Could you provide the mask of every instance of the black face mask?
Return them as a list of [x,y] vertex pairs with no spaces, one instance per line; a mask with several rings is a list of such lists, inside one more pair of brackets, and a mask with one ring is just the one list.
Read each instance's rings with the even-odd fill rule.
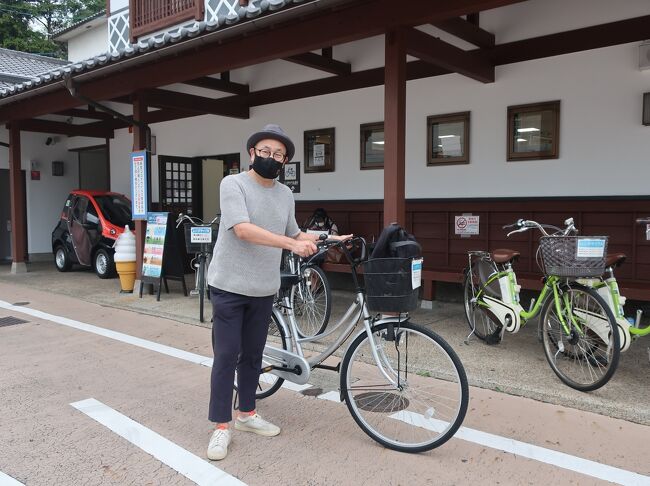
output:
[[275,161],[272,157],[264,158],[256,154],[252,166],[253,169],[257,174],[266,179],[274,179],[278,177],[283,164],[280,162]]

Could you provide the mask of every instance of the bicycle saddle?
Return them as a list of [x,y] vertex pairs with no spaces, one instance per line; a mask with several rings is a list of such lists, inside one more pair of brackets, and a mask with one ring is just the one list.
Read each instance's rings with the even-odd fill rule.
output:
[[610,267],[615,266],[617,267],[623,264],[626,259],[626,255],[621,253],[615,253],[613,254],[607,254],[606,259],[606,267]]
[[285,290],[289,290],[295,284],[299,283],[301,276],[296,274],[288,273],[281,272],[281,289]]
[[508,249],[495,249],[490,254],[492,260],[496,263],[501,264],[509,262],[515,259],[520,256],[520,252]]

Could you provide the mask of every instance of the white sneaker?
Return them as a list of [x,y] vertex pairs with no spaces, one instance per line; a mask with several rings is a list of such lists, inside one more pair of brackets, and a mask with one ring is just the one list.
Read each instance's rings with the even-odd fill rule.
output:
[[276,436],[280,434],[281,428],[263,419],[257,413],[244,419],[238,417],[235,421],[235,429],[243,431],[252,432],[262,436],[271,437]]
[[221,460],[225,458],[228,452],[228,446],[231,440],[231,433],[230,429],[215,429],[210,440],[207,452],[207,457],[211,460]]

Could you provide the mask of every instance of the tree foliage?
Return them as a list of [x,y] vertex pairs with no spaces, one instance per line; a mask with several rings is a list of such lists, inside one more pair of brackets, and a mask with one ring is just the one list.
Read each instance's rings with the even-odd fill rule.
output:
[[56,57],[65,57],[66,53],[65,45],[54,42],[51,38],[53,34],[101,11],[105,6],[105,0],[0,0],[0,47]]

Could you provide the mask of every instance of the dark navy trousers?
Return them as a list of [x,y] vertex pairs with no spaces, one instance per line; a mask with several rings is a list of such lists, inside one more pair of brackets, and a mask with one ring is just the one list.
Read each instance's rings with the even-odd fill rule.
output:
[[233,293],[210,287],[210,294],[213,310],[212,340],[214,359],[211,375],[211,389],[209,409],[209,420],[216,423],[226,423],[232,419],[233,386],[236,369],[237,373],[239,398],[239,410],[246,413],[255,409],[255,395],[261,370],[262,357],[271,318],[274,296],[260,297],[251,297]]

